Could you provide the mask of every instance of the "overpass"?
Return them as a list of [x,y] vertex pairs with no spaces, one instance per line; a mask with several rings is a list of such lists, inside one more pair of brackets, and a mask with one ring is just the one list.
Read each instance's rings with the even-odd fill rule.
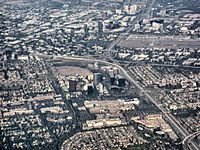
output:
[[[187,130],[183,127],[175,117],[168,112],[152,97],[149,94],[127,71],[116,62],[112,63],[105,60],[96,59],[92,58],[75,57],[65,56],[52,56],[55,58],[66,59],[70,60],[83,61],[96,62],[100,63],[117,67],[121,72],[122,75],[131,83],[140,90],[143,95],[161,111],[163,115],[166,120],[172,127],[175,131],[175,132],[179,134],[182,139],[184,139],[190,135]],[[192,141],[191,142],[192,150],[198,150],[200,149],[198,145]],[[35,55],[43,57],[53,57],[51,56],[52,55],[48,56],[41,54],[32,54]]]

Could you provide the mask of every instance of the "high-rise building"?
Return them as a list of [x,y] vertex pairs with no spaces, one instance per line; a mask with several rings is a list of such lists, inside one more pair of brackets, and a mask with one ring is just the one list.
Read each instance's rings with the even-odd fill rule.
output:
[[74,35],[75,34],[73,29],[71,29],[70,34],[70,36],[68,38],[68,43],[71,43],[73,39]]
[[77,81],[75,80],[69,80],[69,92],[76,92],[77,90]]
[[98,33],[101,35],[103,32],[103,23],[100,21],[98,21]]
[[115,78],[113,77],[111,78],[110,79],[110,84],[113,85],[115,84]]
[[124,7],[124,11],[127,13],[129,13],[129,5],[125,5]]
[[89,29],[86,23],[84,26],[84,37],[87,37],[89,33]]
[[130,12],[128,13],[132,14],[135,14],[137,10],[137,5],[131,5],[130,8]]
[[89,96],[93,95],[94,91],[94,86],[92,84],[88,84],[88,88],[87,93]]
[[2,51],[0,51],[0,67],[4,66],[3,65],[4,59],[4,52]]
[[4,75],[4,79],[6,80],[10,79],[9,78],[7,70],[3,70]]
[[95,73],[94,76],[94,84],[100,84],[98,83],[102,82],[103,77],[101,73]]
[[4,57],[4,52],[2,51],[0,51],[0,61],[3,61]]
[[99,83],[99,93],[102,94],[103,94],[104,86],[102,83]]
[[120,77],[118,80],[118,83],[119,87],[124,87],[125,85],[125,78]]
[[5,51],[6,59],[10,60],[12,57],[12,53],[13,53],[12,49],[8,48],[6,48]]
[[14,55],[14,59],[17,60],[18,60],[18,54],[16,52]]

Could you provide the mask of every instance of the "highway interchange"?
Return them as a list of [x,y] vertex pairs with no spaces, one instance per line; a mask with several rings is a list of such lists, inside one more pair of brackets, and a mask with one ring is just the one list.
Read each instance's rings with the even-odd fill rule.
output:
[[[131,83],[137,88],[138,88],[143,95],[152,103],[161,111],[163,115],[166,120],[172,127],[175,131],[183,140],[188,138],[187,137],[191,135],[188,132],[179,122],[172,114],[167,111],[160,105],[159,105],[157,101],[153,98],[149,94],[134,78],[130,75],[126,69],[119,65],[119,64],[117,61],[113,62],[112,63],[105,60],[103,60],[92,58],[77,57],[65,56],[57,56],[53,55],[53,58],[64,59],[69,60],[80,61],[91,62],[95,62],[108,65],[114,66],[118,68],[121,72],[122,75]],[[189,147],[190,150],[199,150],[199,146],[194,142],[193,142],[191,138],[190,143],[190,145],[184,145],[184,148]],[[37,54],[37,56],[46,57],[47,57],[46,55],[41,54]],[[48,57],[52,57],[52,55],[49,55]],[[34,53],[33,55],[35,55]]]
[[[197,133],[189,134],[188,132],[179,122],[172,114],[167,111],[160,105],[158,103],[153,97],[149,95],[139,83],[134,79],[130,73],[130,71],[125,68],[122,67],[118,61],[113,60],[113,59],[110,54],[111,51],[112,53],[113,48],[131,32],[134,27],[134,25],[137,21],[142,19],[148,16],[151,9],[156,0],[152,0],[151,2],[150,0],[147,6],[144,10],[144,11],[139,14],[134,20],[132,23],[132,24],[126,31],[126,32],[121,34],[105,51],[106,54],[108,54],[108,57],[106,61],[106,59],[102,57],[99,57],[103,59],[88,58],[84,57],[80,57],[60,56],[50,55],[47,57],[52,57],[53,56],[55,58],[66,59],[70,60],[91,62],[97,62],[102,64],[111,65],[116,67],[120,70],[122,75],[131,83],[143,93],[143,95],[161,111],[163,115],[166,120],[172,127],[177,134],[182,138],[183,142],[182,142],[185,149],[190,148],[188,149],[195,150],[199,150],[200,148],[193,140],[196,135],[197,137]],[[41,54],[34,54],[32,55],[37,55],[42,57],[46,57],[48,56]],[[111,59],[112,62],[107,61]],[[198,134],[199,136],[199,131]]]
[[195,132],[191,134],[186,137],[185,138],[182,142],[183,146],[186,148],[193,149],[192,145],[193,146],[194,145],[189,144],[193,141],[191,140],[194,140],[194,138],[199,136],[200,135],[200,131],[196,132]]

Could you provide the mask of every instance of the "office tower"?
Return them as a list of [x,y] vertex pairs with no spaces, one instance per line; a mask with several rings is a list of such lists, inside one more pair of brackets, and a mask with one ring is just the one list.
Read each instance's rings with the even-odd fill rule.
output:
[[90,96],[94,94],[94,88],[92,84],[89,84],[88,87],[87,94]]
[[103,32],[103,23],[99,21],[98,22],[98,32],[100,36]]
[[103,78],[101,73],[95,73],[94,76],[94,84],[98,84],[98,83],[102,82],[102,80]]
[[77,90],[77,81],[75,80],[69,80],[69,92],[76,92]]

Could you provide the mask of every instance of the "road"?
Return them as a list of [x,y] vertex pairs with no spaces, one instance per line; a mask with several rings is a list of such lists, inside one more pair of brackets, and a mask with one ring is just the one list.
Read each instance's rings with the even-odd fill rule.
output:
[[[175,131],[177,133],[184,139],[189,136],[189,134],[187,130],[183,127],[182,126],[176,118],[172,116],[169,112],[166,112],[164,108],[156,102],[156,100],[150,96],[140,84],[128,73],[128,71],[121,67],[117,61],[113,61],[113,63],[109,62],[105,60],[96,59],[92,58],[72,57],[64,56],[53,56],[55,57],[63,59],[67,59],[81,61],[91,61],[105,64],[114,66],[118,68],[121,72],[122,75],[136,87],[142,92],[145,97],[159,109],[162,113],[164,117],[167,121],[172,127]],[[147,16],[152,8],[156,0],[151,0],[153,1],[149,1],[148,5],[144,11],[136,17],[132,23],[132,26],[129,27],[126,32],[122,34],[111,44],[107,50],[107,52],[109,55],[109,59],[112,60],[113,60],[110,55],[110,53],[115,46],[117,44],[123,39],[127,36],[127,35],[134,27],[133,25],[139,20],[143,19],[143,18],[147,17]],[[199,150],[199,147],[192,141],[191,140],[191,145],[193,148],[193,150]],[[41,53],[40,57],[42,55]]]
[[[74,57],[66,56],[53,56],[55,58],[66,59],[70,60],[85,61],[91,61],[100,63],[117,67],[120,70],[122,75],[130,82],[141,91],[146,98],[152,103],[162,112],[163,116],[166,120],[172,127],[175,131],[175,132],[179,134],[181,138],[185,139],[186,137],[190,135],[187,130],[183,127],[182,126],[176,118],[168,112],[166,112],[164,108],[160,105],[158,104],[156,100],[154,100],[136,80],[122,67],[116,62],[112,63],[104,60],[102,60],[91,58]],[[199,147],[192,141],[191,140],[191,144],[193,148],[193,150],[199,150]],[[38,56],[49,57],[47,56],[42,54],[38,54]],[[51,57],[53,57],[52,56],[48,56]]]
[[[137,84],[139,83],[127,73],[126,70],[119,65],[118,64],[114,64],[110,63],[120,69],[122,72],[122,73],[126,79],[127,79],[141,91],[146,97],[151,102],[160,110],[167,121],[172,127],[172,128],[176,130],[176,134],[178,132],[181,136],[183,138],[187,137],[189,134],[188,132],[179,122],[172,114],[171,116],[171,113],[165,111],[165,110],[162,106],[157,103],[157,101],[152,98],[145,90],[140,84]],[[192,141],[191,142],[191,146],[194,147],[190,150],[199,150],[200,148]]]
[[[57,73],[56,74],[55,70],[53,70],[51,65],[45,60],[44,61],[46,66],[49,74],[49,78],[50,78],[53,84],[53,86],[57,95],[61,95],[62,97],[62,98],[69,108],[71,112],[73,115],[74,122],[75,126],[75,128],[73,129],[68,133],[67,134],[68,137],[72,136],[74,132],[80,131],[81,127],[82,129],[80,118],[79,120],[78,115],[74,108],[71,100],[67,100],[65,94],[65,93],[61,87],[57,78],[56,79]],[[58,150],[60,145],[61,145],[60,141],[55,141],[57,142],[56,145],[56,146]],[[58,139],[55,134],[51,133],[57,138],[55,139]],[[66,138],[66,133],[65,136]]]
[[118,62],[122,64],[127,64],[142,65],[140,66],[146,65],[158,67],[164,67],[177,68],[192,69],[200,69],[200,66],[196,66],[184,65],[170,64],[155,63],[150,62],[146,61],[140,62],[142,61],[130,61],[126,60],[128,61],[124,60],[124,61],[119,60]]
[[105,53],[102,55],[109,54],[109,58],[110,57],[110,53],[117,44],[123,39],[134,29],[134,25],[140,20],[144,19],[145,18],[150,14],[150,10],[152,9],[153,5],[154,4],[156,0],[149,0],[149,3],[148,1],[146,8],[142,11],[144,12],[142,12],[136,16],[136,18],[132,21],[132,25],[126,30],[126,32],[120,34],[118,38],[112,43],[111,44],[108,48],[107,47],[106,53]]
[[130,35],[129,37],[119,43],[118,42],[118,46],[126,48],[132,48],[130,47],[139,48],[199,48],[200,44],[200,40],[198,39],[191,39],[186,37],[172,36],[166,36],[145,35]]
[[187,149],[189,148],[190,149],[194,149],[193,145],[190,145],[191,141],[196,137],[200,135],[200,131],[193,133],[184,138],[184,141],[183,139],[182,143],[186,150]]

